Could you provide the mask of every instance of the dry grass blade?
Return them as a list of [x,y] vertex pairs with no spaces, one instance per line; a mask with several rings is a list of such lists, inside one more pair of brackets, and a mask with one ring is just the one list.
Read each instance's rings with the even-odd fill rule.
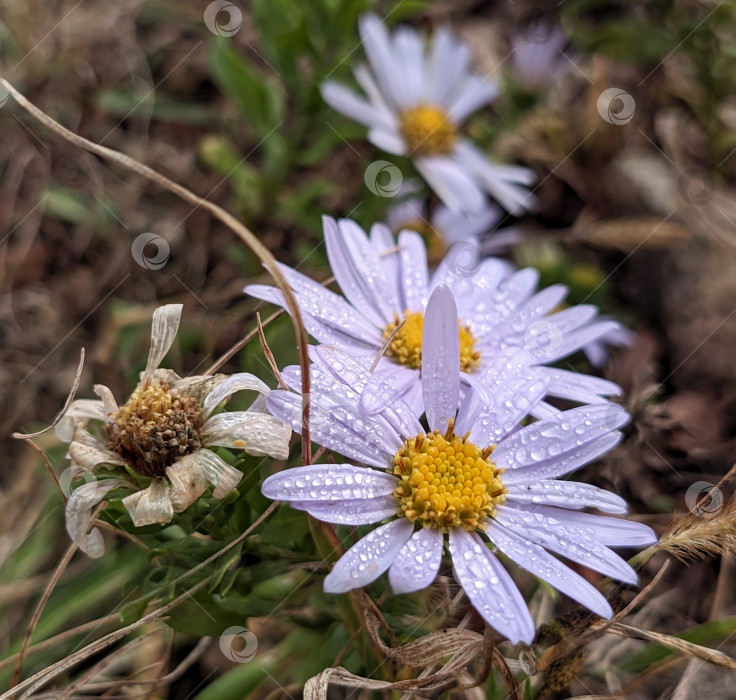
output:
[[599,628],[606,627],[605,631],[621,636],[655,642],[682,653],[699,658],[719,666],[732,670],[736,670],[736,660],[722,652],[695,644],[670,635],[634,627],[617,622],[607,625],[601,621],[593,625]]
[[662,537],[655,548],[668,552],[682,561],[701,559],[711,556],[722,556],[736,552],[736,502],[732,501],[713,517],[709,518],[691,514],[674,521]]
[[257,332],[262,349],[272,371],[279,384],[283,390],[288,391],[289,389],[282,376],[279,369],[274,356],[268,344],[263,330],[263,326],[261,320],[260,313],[256,312],[257,324]]

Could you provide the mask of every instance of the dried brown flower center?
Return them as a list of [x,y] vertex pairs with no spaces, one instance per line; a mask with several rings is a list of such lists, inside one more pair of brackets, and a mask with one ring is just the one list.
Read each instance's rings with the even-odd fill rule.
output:
[[490,458],[494,446],[480,449],[465,437],[455,436],[452,423],[444,434],[435,431],[408,439],[394,457],[394,473],[402,480],[394,493],[399,501],[399,515],[407,518],[412,522],[419,521],[426,527],[439,528],[445,532],[454,527],[463,527],[467,530],[486,529],[485,519],[494,515],[496,505],[505,501],[506,490],[501,481],[502,472]]
[[154,477],[165,475],[165,470],[181,458],[201,447],[201,430],[203,423],[201,407],[196,397],[183,395],[167,384],[153,384],[149,382],[136,388],[127,403],[119,410],[112,423],[105,426],[109,442],[108,447],[122,456],[134,471],[142,475]]

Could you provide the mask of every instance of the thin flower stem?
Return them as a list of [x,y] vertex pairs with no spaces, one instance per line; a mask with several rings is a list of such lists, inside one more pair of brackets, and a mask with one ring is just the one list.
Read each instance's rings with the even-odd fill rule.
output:
[[311,442],[309,432],[309,405],[310,381],[308,348],[308,337],[297,301],[276,260],[270,252],[251,231],[231,214],[217,205],[201,197],[149,167],[119,152],[92,142],[70,131],[54,120],[30,102],[6,80],[0,76],[0,82],[24,109],[36,119],[56,134],[73,144],[89,151],[101,157],[115,162],[132,172],[136,173],[168,190],[186,201],[204,209],[228,227],[257,255],[271,275],[284,296],[294,329],[302,374],[302,410],[305,417],[305,423],[302,433],[302,448],[305,464],[311,464]]
[[288,391],[289,387],[285,382],[279,370],[273,354],[266,340],[261,321],[260,313],[256,311],[257,327],[258,337],[265,356],[276,379],[282,389]]

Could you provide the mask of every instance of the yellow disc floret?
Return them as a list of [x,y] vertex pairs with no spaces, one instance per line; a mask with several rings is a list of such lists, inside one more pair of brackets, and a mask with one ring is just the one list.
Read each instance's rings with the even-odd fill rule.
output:
[[[421,354],[424,316],[422,312],[411,312],[407,311],[404,316],[403,322],[398,317],[384,328],[383,335],[389,342],[386,352],[387,356],[394,358],[397,362],[408,366],[413,369],[421,369]],[[460,369],[464,372],[471,372],[479,366],[481,357],[480,352],[475,349],[475,339],[469,327],[459,325],[460,361]]]
[[429,105],[419,105],[400,113],[399,118],[400,131],[409,149],[413,154],[426,155],[439,155],[446,154],[452,151],[456,140],[456,128],[445,112],[440,108]]
[[106,432],[109,440],[108,447],[125,458],[133,470],[142,475],[151,476],[163,476],[167,467],[173,464],[184,455],[193,452],[201,446],[201,428],[203,424],[201,406],[196,397],[183,395],[166,383],[158,383],[150,381],[137,387],[126,404],[113,417],[113,421],[106,426]]
[[506,490],[501,481],[502,472],[490,458],[495,445],[482,450],[467,440],[467,436],[461,437],[454,434],[452,422],[445,433],[433,432],[408,439],[394,457],[393,471],[401,480],[394,494],[399,502],[398,515],[413,522],[418,521],[425,527],[434,527],[448,533],[450,528],[462,527],[469,531],[487,528],[486,519],[495,515],[495,506],[505,501]]

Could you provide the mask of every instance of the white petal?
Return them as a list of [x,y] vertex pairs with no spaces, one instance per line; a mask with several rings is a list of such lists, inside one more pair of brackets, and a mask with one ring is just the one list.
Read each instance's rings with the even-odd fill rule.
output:
[[450,209],[457,212],[474,213],[482,210],[487,202],[486,197],[476,181],[458,164],[449,156],[424,156],[413,159],[418,170],[432,189],[445,204]]
[[394,30],[392,43],[395,57],[397,64],[396,69],[402,73],[402,88],[405,104],[415,104],[421,102],[423,89],[426,83],[426,77],[424,73],[424,42],[417,31],[413,28],[406,25],[400,25]]
[[435,32],[433,40],[429,65],[431,77],[431,83],[428,96],[432,102],[449,106],[445,98],[462,79],[463,75],[469,70],[470,60],[470,49],[465,43],[457,41],[448,27],[444,26],[438,28]]
[[71,403],[67,411],[55,426],[55,434],[63,442],[70,442],[73,438],[75,430],[79,421],[85,422],[90,419],[104,421],[106,418],[102,401],[87,399],[77,399]]
[[555,509],[548,509],[542,514],[535,507],[517,508],[509,506],[498,506],[495,519],[501,524],[537,544],[596,571],[634,585],[638,580],[635,571],[620,557],[596,540],[594,530],[577,526],[566,521],[566,512],[554,513]]
[[272,415],[252,412],[224,412],[209,418],[202,427],[202,433],[208,446],[220,446],[241,449],[254,456],[270,456],[277,459],[287,459],[289,452],[289,443],[292,431],[289,425]]
[[184,511],[204,493],[209,485],[203,470],[197,462],[193,463],[189,458],[193,456],[188,454],[185,458],[166,468],[166,475],[171,483],[170,498],[174,512],[178,513]]
[[324,580],[324,591],[330,593],[343,593],[369,584],[387,570],[411,535],[414,526],[404,518],[393,521],[374,530],[360,540],[344,554]]
[[442,559],[443,541],[443,535],[440,530],[423,528],[415,532],[404,546],[389,569],[389,581],[394,592],[398,594],[409,593],[423,589],[430,585],[436,576]]
[[91,444],[87,441],[79,441],[77,438],[79,434],[79,429],[75,434],[75,439],[70,444],[68,453],[71,459],[72,466],[76,467],[80,467],[85,470],[93,471],[99,466],[104,464],[125,466],[125,461],[120,455],[105,448],[103,443],[95,440],[95,444]]
[[389,35],[383,20],[373,13],[365,13],[359,19],[359,31],[367,57],[376,76],[381,90],[389,99],[393,106],[403,107],[405,103],[403,94],[401,78],[398,73],[397,61],[394,55]]
[[380,118],[382,124],[386,129],[396,132],[398,124],[397,114],[388,106],[387,97],[378,87],[368,67],[363,63],[356,66],[353,70],[354,75],[358,83],[368,98],[375,113],[376,118]]
[[524,532],[520,536],[492,520],[486,534],[498,548],[518,565],[527,570],[604,618],[612,618],[613,612],[606,598],[592,585],[538,545],[524,539]]
[[149,378],[154,370],[158,368],[161,362],[172,346],[180,324],[183,304],[170,304],[157,308],[153,314],[150,351],[146,368],[141,377],[142,382]]
[[262,485],[262,494],[274,500],[299,501],[321,501],[326,502],[370,499],[392,495],[399,482],[395,476],[371,469],[344,464],[340,465],[311,465],[286,470],[269,476]]
[[[368,135],[368,139],[372,144],[388,153],[395,155],[405,155],[408,150],[407,144],[404,140],[396,131],[382,127],[369,129]],[[393,188],[389,185],[380,187],[381,193],[385,196],[392,196]],[[377,183],[376,189],[380,189]],[[390,171],[385,171],[390,174]]]
[[140,527],[151,524],[171,522],[174,512],[170,496],[170,487],[166,480],[160,477],[153,479],[147,488],[136,492],[122,499],[122,503],[128,511],[135,527]]
[[489,232],[498,222],[501,218],[501,210],[493,205],[489,205],[481,211],[468,216],[454,212],[444,205],[439,205],[433,213],[432,222],[434,228],[440,232],[448,245],[459,241],[474,240]]
[[380,223],[374,223],[370,231],[370,242],[384,269],[388,285],[390,289],[391,297],[398,300],[401,299],[399,291],[400,276],[399,269],[399,257],[395,238],[388,226]]
[[469,76],[462,84],[460,88],[453,91],[451,98],[451,106],[449,110],[449,116],[454,123],[458,124],[464,121],[468,116],[487,103],[492,101],[498,96],[499,88],[495,83],[479,76]]
[[426,246],[421,236],[417,233],[405,230],[400,233],[398,240],[400,248],[399,254],[400,266],[400,279],[402,294],[400,313],[407,311],[422,311],[427,303],[428,295],[428,267]]
[[553,396],[586,403],[604,403],[603,397],[619,395],[623,392],[617,384],[601,378],[557,368],[539,367],[538,371],[548,380],[548,393]]
[[449,534],[449,543],[455,577],[463,588],[471,602],[485,620],[495,629],[514,643],[523,642],[530,644],[534,638],[535,630],[529,611],[524,600],[510,576],[476,533],[469,533],[461,528],[451,528]]
[[454,298],[448,286],[442,285],[434,290],[428,302],[424,321],[422,345],[422,367],[421,371],[423,395],[426,415],[430,430],[445,431],[451,419],[455,418],[458,406],[460,376],[459,365],[460,361],[457,310]]
[[593,507],[606,512],[618,514],[625,514],[628,509],[626,501],[614,493],[605,490],[592,485],[578,482],[557,480],[543,480],[506,484],[508,491],[507,498],[510,503],[540,504],[570,509],[580,509],[588,507]]
[[203,415],[206,419],[226,398],[239,391],[252,390],[260,393],[266,395],[270,392],[270,388],[261,380],[253,375],[248,373],[237,373],[220,382],[205,398],[203,404]]
[[98,558],[104,554],[104,544],[101,533],[98,528],[94,528],[88,533],[93,508],[112,490],[128,483],[117,479],[106,479],[106,480],[90,482],[84,484],[72,492],[66,506],[66,528],[71,538],[79,547],[83,551],[91,557]]
[[381,496],[376,498],[327,501],[290,501],[291,507],[305,511],[318,520],[336,524],[353,525],[373,524],[395,515],[397,511],[397,504],[395,496]]
[[322,98],[335,110],[366,126],[386,126],[386,119],[380,110],[375,109],[373,105],[353,91],[338,83],[331,81],[327,81],[321,85]]

